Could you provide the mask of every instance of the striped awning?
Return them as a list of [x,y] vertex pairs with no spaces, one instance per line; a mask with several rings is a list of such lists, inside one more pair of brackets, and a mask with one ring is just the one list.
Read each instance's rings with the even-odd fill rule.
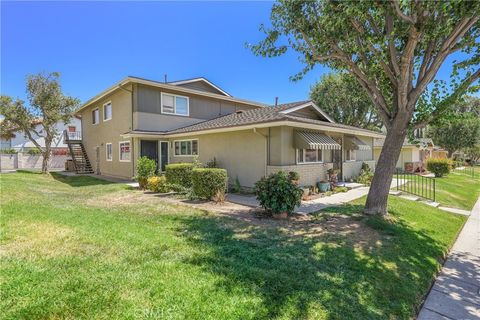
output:
[[341,145],[337,143],[334,139],[324,134],[316,132],[302,131],[295,131],[294,136],[294,147],[298,149],[317,149],[336,150],[341,150]]
[[345,148],[348,150],[359,150],[364,151],[371,150],[371,146],[362,141],[356,137],[354,136],[348,136],[350,137],[345,137]]

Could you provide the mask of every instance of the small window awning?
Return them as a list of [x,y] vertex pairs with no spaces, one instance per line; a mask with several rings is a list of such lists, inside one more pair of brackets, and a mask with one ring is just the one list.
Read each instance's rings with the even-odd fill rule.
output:
[[295,131],[294,136],[294,147],[298,149],[317,149],[336,150],[341,150],[341,145],[337,143],[334,139],[324,134],[316,132],[302,131]]
[[356,137],[354,136],[350,136],[352,137],[345,137],[345,148],[348,150],[357,150],[364,151],[371,150],[371,146],[362,141]]

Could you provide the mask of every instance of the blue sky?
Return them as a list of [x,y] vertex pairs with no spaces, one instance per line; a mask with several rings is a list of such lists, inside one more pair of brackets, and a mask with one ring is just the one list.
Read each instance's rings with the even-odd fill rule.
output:
[[85,101],[126,76],[131,75],[156,80],[163,80],[164,74],[168,74],[168,81],[204,76],[234,96],[266,103],[273,103],[276,95],[281,103],[307,99],[310,87],[328,70],[319,66],[296,84],[288,79],[302,68],[295,53],[291,52],[279,58],[263,58],[254,56],[245,46],[245,42],[254,43],[260,40],[263,35],[258,29],[261,23],[268,24],[272,2],[9,2],[1,1],[1,93],[25,99],[25,76],[30,73],[57,71],[61,72],[64,91]]

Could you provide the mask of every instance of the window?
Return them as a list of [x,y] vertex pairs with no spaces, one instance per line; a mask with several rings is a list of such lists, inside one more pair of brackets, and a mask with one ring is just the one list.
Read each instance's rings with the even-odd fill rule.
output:
[[103,119],[104,121],[108,121],[108,120],[112,119],[112,103],[110,102],[108,102],[103,105]]
[[108,161],[112,161],[113,157],[112,148],[112,143],[106,143],[106,160]]
[[175,152],[175,156],[187,156],[198,155],[198,140],[185,140],[181,141],[175,141],[174,144]]
[[356,150],[346,150],[346,161],[356,161]]
[[128,141],[121,141],[123,142],[119,142],[119,161],[129,162],[130,160],[130,156],[131,152],[130,147],[130,142]]
[[99,122],[99,109],[97,108],[92,111],[92,124],[98,124]]
[[68,132],[76,132],[76,126],[68,126]]
[[172,114],[185,116],[189,116],[189,98],[187,97],[168,94],[162,94],[162,113]]
[[323,161],[323,153],[321,149],[297,149],[297,163],[322,163]]

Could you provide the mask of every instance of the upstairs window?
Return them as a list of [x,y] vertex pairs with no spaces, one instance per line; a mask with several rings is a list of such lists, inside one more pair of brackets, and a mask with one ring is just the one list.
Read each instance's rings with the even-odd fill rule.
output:
[[175,156],[189,156],[198,155],[198,140],[183,140],[181,141],[176,141],[174,142]]
[[112,119],[112,103],[110,102],[108,102],[103,105],[103,119],[104,121],[108,121],[108,120]]
[[179,115],[184,116],[189,116],[189,98],[187,97],[169,94],[162,94],[162,113],[169,114]]
[[99,109],[97,108],[92,111],[92,124],[94,124],[94,125],[99,123]]

